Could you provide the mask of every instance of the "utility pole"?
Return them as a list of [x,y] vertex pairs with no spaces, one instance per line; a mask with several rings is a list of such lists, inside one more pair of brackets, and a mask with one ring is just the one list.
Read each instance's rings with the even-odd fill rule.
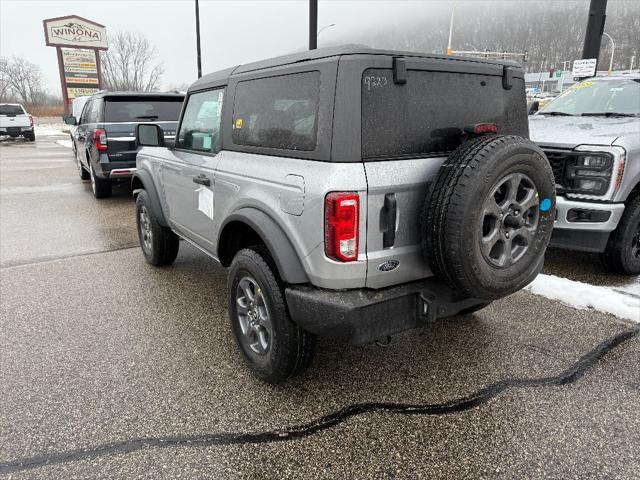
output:
[[318,0],[309,0],[309,50],[313,50],[317,49],[317,37],[318,33],[317,29],[318,7]]
[[593,58],[598,59],[600,51],[602,36],[604,29],[606,14],[607,0],[591,0],[590,3],[588,20],[584,43],[582,58],[587,59]]
[[453,55],[452,42],[452,35],[454,19],[455,7],[455,3],[454,1],[452,8],[452,10],[450,20],[450,26],[448,42],[447,51],[447,55],[449,56]]
[[201,55],[200,32],[199,9],[199,0],[195,0],[195,7],[196,29],[196,38],[197,60],[197,64],[198,78],[202,77]]

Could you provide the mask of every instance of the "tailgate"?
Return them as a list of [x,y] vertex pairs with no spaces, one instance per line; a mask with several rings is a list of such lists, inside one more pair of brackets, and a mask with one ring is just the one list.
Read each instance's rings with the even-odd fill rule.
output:
[[460,71],[441,71],[451,66],[430,64],[427,60],[408,59],[405,83],[395,83],[392,68],[377,68],[364,70],[361,86],[362,112],[362,153],[368,185],[367,206],[367,287],[378,288],[419,279],[431,275],[430,267],[422,252],[422,231],[420,220],[430,182],[434,181],[444,160],[464,139],[463,128],[479,123],[495,123],[500,133],[528,136],[524,83],[521,71],[513,75],[511,88],[504,88],[503,66],[483,65],[454,66]]
[[23,115],[0,115],[0,128],[21,127],[30,127],[31,125],[29,115],[21,114]]

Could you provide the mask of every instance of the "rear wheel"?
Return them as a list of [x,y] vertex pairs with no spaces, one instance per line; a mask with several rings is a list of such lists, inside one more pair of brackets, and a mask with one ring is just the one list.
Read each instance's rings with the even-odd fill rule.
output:
[[96,176],[93,167],[89,161],[89,172],[91,183],[92,191],[96,199],[98,199],[110,197],[112,194],[112,184],[110,180],[101,178]]
[[86,180],[90,179],[90,173],[85,169],[77,155],[77,151],[75,151],[75,146],[74,148],[74,153],[75,157],[76,165],[80,179],[82,180]]
[[230,268],[228,280],[229,312],[232,329],[239,348],[247,365],[256,376],[267,383],[278,384],[304,371],[310,365],[315,349],[315,336],[301,329],[290,318],[286,304],[282,285],[277,276],[277,269],[265,248],[254,247],[242,250],[236,254]]
[[486,300],[501,298],[526,286],[542,268],[544,254],[552,233],[555,206],[555,184],[552,171],[544,154],[535,144],[521,137],[494,135],[481,137],[467,141],[454,151],[443,164],[426,200],[422,221],[423,225],[425,254],[433,269],[448,285],[470,297]]
[[144,256],[147,262],[155,266],[166,266],[172,264],[176,259],[179,249],[179,238],[171,229],[160,225],[153,213],[147,192],[143,190],[139,192],[136,201],[136,221],[140,245]]
[[612,272],[625,275],[635,275],[640,274],[640,195],[636,195],[626,206],[622,217],[616,230],[611,233],[606,249],[601,257],[605,266]]
[[25,139],[29,141],[35,141],[35,133],[33,132],[31,132],[24,135]]

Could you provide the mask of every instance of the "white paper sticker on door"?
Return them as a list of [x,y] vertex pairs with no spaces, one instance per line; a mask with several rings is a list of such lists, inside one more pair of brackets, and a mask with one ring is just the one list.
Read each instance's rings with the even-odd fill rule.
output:
[[201,187],[195,191],[198,192],[198,210],[203,213],[213,221],[214,211],[213,205],[214,203],[214,196],[213,191],[205,187]]

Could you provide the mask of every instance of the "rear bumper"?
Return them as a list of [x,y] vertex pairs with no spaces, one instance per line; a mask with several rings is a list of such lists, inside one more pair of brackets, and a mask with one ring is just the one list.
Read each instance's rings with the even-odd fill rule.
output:
[[0,134],[13,134],[32,133],[35,129],[31,126],[17,126],[15,127],[0,127]]
[[443,285],[439,279],[430,278],[425,280],[379,290],[363,289],[340,291],[322,289],[310,286],[289,286],[285,292],[291,317],[301,328],[317,335],[356,344],[366,344],[393,334],[426,325],[437,318],[455,315],[461,311],[482,303],[482,300],[466,298]]
[[122,162],[114,161],[109,161],[107,155],[101,155],[101,161],[97,163],[97,167],[94,167],[96,176],[107,179],[113,179],[115,180],[131,178],[136,170],[135,160]]

